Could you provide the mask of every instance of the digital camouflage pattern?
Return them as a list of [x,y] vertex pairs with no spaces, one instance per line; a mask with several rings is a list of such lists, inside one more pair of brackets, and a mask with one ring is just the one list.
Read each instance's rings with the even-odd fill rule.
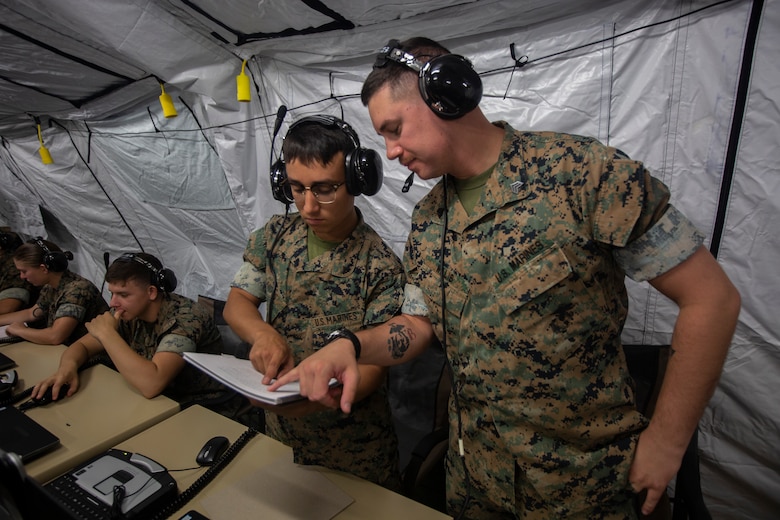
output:
[[[108,305],[102,296],[99,289],[89,280],[66,269],[62,274],[59,284],[55,289],[47,284],[42,287],[36,304],[43,313],[42,317],[46,318],[46,327],[51,327],[56,319],[63,317],[71,317],[78,320],[78,324],[65,343],[69,345],[78,339],[87,334],[85,323],[108,310]],[[39,311],[33,313],[38,316]]]
[[[346,328],[354,331],[387,321],[400,311],[405,280],[400,260],[360,216],[359,224],[349,237],[335,248],[309,260],[307,248],[307,227],[298,214],[289,217],[275,216],[265,226],[251,235],[244,256],[245,262],[232,284],[267,302],[271,292],[276,287],[269,323],[285,337],[297,363],[326,344],[326,336],[335,329]],[[385,389],[381,387],[375,393],[354,405],[349,416],[331,409],[299,418],[282,417],[266,412],[267,433],[293,448],[295,463],[320,465],[350,473],[392,489],[398,489],[399,483],[397,442]],[[267,245],[273,243],[273,272],[267,262]]]
[[0,249],[0,300],[9,298],[19,300],[23,302],[23,307],[27,307],[30,303],[30,296],[34,291],[33,286],[21,278],[13,260],[13,252]]
[[[449,182],[445,216],[445,185],[441,181],[415,208],[404,260],[410,284],[420,287],[425,301],[406,302],[403,309],[426,308],[439,340],[443,340],[442,315],[446,316],[446,348],[454,372],[460,415],[451,401],[451,445],[448,457],[448,508],[457,513],[466,496],[462,464],[457,455],[457,423],[461,418],[471,500],[465,518],[633,518],[632,495],[627,478],[638,434],[648,423],[637,411],[619,339],[628,307],[624,278],[626,271],[648,279],[658,275],[689,257],[702,243],[702,236],[670,205],[667,187],[649,175],[642,164],[593,139],[556,133],[521,133],[502,122],[506,132],[502,153],[471,216],[466,213]],[[446,216],[446,303],[441,308],[441,235]]]
[[[219,354],[223,351],[222,339],[211,314],[204,306],[186,297],[173,293],[164,295],[156,321],[149,323],[137,318],[127,321],[120,320],[117,329],[120,335],[136,353],[149,360],[158,352],[173,352],[181,355],[185,352],[197,352]],[[187,363],[182,370],[168,386],[163,394],[183,404],[196,400],[213,399],[227,393],[233,393],[208,375]],[[211,408],[229,417],[239,404],[238,399],[230,402],[228,408]]]

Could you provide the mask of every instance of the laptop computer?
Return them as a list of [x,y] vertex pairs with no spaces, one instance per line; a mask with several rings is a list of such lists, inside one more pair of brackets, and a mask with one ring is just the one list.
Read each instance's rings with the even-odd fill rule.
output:
[[17,365],[15,361],[4,354],[0,352],[0,372],[16,367]]
[[60,439],[30,417],[13,406],[1,406],[0,411],[0,449],[10,453],[15,453],[26,463],[59,446]]

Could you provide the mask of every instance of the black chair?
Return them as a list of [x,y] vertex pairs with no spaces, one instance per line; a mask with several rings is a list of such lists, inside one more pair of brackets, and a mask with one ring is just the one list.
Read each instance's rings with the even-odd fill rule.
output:
[[[219,300],[200,295],[197,301],[211,312],[216,326],[222,338],[223,346],[223,353],[243,359],[248,359],[251,346],[242,340],[229,326],[225,320],[223,315],[225,300]],[[255,429],[263,433],[265,432],[265,416],[262,408],[253,407],[246,398],[231,391],[213,399],[201,399],[190,402],[182,406],[182,409],[197,404],[218,412],[220,407],[229,403],[234,399],[242,400],[242,405],[231,418],[247,426]]]
[[[666,345],[624,345],[624,351],[629,372],[634,382],[638,410],[648,417],[652,416],[663,379],[670,354],[670,347]],[[698,451],[698,428],[694,433],[685,453],[676,477],[674,496],[670,498],[672,509],[672,520],[712,520],[702,496]]]
[[435,407],[432,431],[421,438],[411,451],[410,459],[402,473],[402,492],[405,496],[446,514],[446,477],[444,461],[448,447],[449,439],[448,401],[451,390],[451,376],[448,364],[445,360],[441,370],[435,397]]
[[213,318],[216,326],[219,331],[223,341],[224,353],[229,354],[242,359],[248,359],[249,351],[252,346],[243,341],[229,326],[225,320],[223,314],[226,301],[211,298],[200,295],[198,298],[199,303],[212,311]]

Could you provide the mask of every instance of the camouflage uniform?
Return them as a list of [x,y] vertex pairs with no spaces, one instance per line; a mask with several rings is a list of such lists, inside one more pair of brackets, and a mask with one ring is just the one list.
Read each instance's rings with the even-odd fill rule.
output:
[[46,327],[51,327],[56,319],[63,317],[71,317],[77,320],[78,324],[65,343],[69,345],[88,333],[84,324],[110,309],[99,290],[92,282],[73,272],[65,270],[62,274],[59,284],[55,289],[47,284],[42,287],[36,305],[42,310],[47,321]]
[[[307,227],[299,215],[286,218],[277,216],[251,235],[243,257],[245,261],[232,283],[263,301],[268,301],[270,291],[276,287],[269,323],[285,337],[292,351],[296,364],[325,344],[327,334],[339,328],[357,330],[386,321],[400,311],[404,278],[400,260],[362,218],[353,233],[334,249],[309,260],[307,249]],[[319,465],[351,473],[389,488],[397,489],[399,484],[397,444],[385,388],[381,388],[354,406],[349,416],[333,410],[320,411],[301,418],[289,418],[266,412],[267,433],[293,448],[296,463]],[[267,244],[272,244],[279,238],[273,249],[273,272],[267,264]]]
[[445,187],[441,181],[415,208],[404,260],[409,280],[404,312],[429,315],[437,336],[443,340],[442,313],[446,316],[446,348],[453,367],[460,414],[450,402],[451,445],[448,457],[448,507],[454,514],[462,505],[467,487],[456,448],[458,421],[461,420],[471,500],[466,518],[634,518],[628,476],[637,437],[648,421],[634,409],[634,398],[619,339],[628,308],[624,274],[638,280],[652,279],[685,260],[701,245],[703,237],[669,202],[668,188],[649,175],[642,164],[590,138],[553,133],[520,133],[501,121],[506,132],[501,155],[471,215],[466,214],[450,183],[447,188],[446,305],[442,310],[440,270]]
[[[155,322],[149,323],[137,318],[132,320],[119,322],[118,332],[134,351],[149,361],[158,352],[172,352],[180,355],[184,352],[199,352],[219,354],[223,349],[221,336],[212,317],[205,307],[190,299],[177,294],[169,294],[164,296]],[[215,380],[187,363],[182,370],[168,386],[164,394],[182,404],[196,400],[215,399],[227,393],[234,394]],[[226,407],[209,407],[228,416],[235,411],[237,403],[232,402]]]
[[22,308],[30,307],[30,297],[34,292],[33,286],[21,278],[13,260],[13,252],[10,251],[0,250],[0,300],[7,299],[13,299],[20,300],[23,304]]

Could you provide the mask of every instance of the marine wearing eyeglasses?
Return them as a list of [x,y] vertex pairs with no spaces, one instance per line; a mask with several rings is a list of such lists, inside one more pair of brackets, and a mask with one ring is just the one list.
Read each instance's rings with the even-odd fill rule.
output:
[[[265,226],[251,234],[244,255],[244,261],[233,281],[224,312],[225,320],[241,338],[252,345],[250,357],[256,369],[265,374],[264,384],[278,373],[266,371],[267,366],[280,367],[279,373],[284,373],[325,344],[330,333],[339,329],[359,330],[388,319],[399,312],[405,279],[399,259],[365,222],[355,204],[351,180],[363,172],[347,172],[359,144],[350,127],[341,121],[315,117],[310,121],[298,121],[291,125],[282,148],[284,163],[277,166],[289,196],[284,201],[294,202],[298,214],[273,216]],[[351,473],[394,490],[399,488],[397,444],[384,386],[386,369],[368,365],[362,373],[359,400],[351,415],[306,401],[274,407],[266,407],[266,433],[292,447],[296,463],[321,465]],[[266,302],[265,320],[257,310],[261,302]]]
[[288,181],[287,184],[290,188],[293,196],[297,204],[302,202],[305,197],[306,191],[310,191],[320,204],[331,204],[335,202],[337,190],[344,184],[343,182],[334,184],[322,183],[315,183],[310,186],[305,186],[297,182],[292,181]]

